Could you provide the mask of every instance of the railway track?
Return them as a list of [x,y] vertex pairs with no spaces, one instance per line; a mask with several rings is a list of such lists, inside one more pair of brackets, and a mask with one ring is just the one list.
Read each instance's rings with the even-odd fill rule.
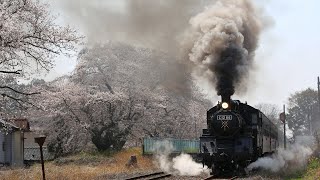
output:
[[[213,180],[217,178],[213,175],[211,176],[210,176],[204,179],[205,180]],[[226,178],[223,180],[234,180],[238,178],[239,177],[235,176],[230,178]]]
[[[155,172],[153,173],[152,173],[136,176],[130,178],[124,179],[127,180],[155,180],[167,178],[172,176],[173,175],[163,172]],[[210,176],[202,180],[234,180],[238,178],[239,177],[235,176],[230,178],[226,178],[220,179],[213,175],[211,176]]]
[[128,180],[154,180],[163,179],[171,176],[171,174],[169,174],[162,172],[157,172],[153,173],[142,175],[129,178],[125,179]]

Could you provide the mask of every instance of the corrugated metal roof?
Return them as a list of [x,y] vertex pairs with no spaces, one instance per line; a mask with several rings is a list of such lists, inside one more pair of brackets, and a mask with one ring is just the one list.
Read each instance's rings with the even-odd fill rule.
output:
[[25,131],[30,131],[30,126],[28,120],[26,118],[23,118],[19,119],[11,119],[9,120],[13,122],[11,123],[14,123],[16,126]]
[[[38,147],[38,144],[36,143],[34,138],[37,137],[38,137],[41,135],[37,132],[30,131],[28,132],[24,132],[24,146],[27,147]],[[47,146],[47,141],[45,141],[43,145],[43,146]]]
[[[41,160],[40,155],[40,148],[38,147],[25,147],[24,152],[24,160],[32,161],[36,161]],[[53,158],[53,156],[50,152],[49,154],[48,148],[44,146],[43,149],[43,156],[44,160],[52,160]]]
[[19,129],[21,129],[19,127],[12,123],[6,121],[2,119],[0,119],[0,124],[3,124],[5,126],[9,126],[18,130]]

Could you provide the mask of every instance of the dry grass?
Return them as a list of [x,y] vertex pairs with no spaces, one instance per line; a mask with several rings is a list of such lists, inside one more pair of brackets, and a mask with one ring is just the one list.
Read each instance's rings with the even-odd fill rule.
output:
[[[146,171],[151,171],[156,169],[152,159],[141,155],[141,148],[134,148],[125,150],[115,154],[111,157],[100,155],[94,155],[82,154],[74,156],[68,157],[68,159],[72,159],[72,163],[62,164],[57,165],[57,163],[53,162],[46,162],[45,165],[46,175],[46,179],[73,180],[90,180],[109,175],[113,174],[124,173],[132,173]],[[27,169],[15,169],[3,171],[0,171],[0,179],[9,180],[18,180],[41,179],[42,177],[40,164],[36,164]],[[126,164],[129,159],[131,155],[137,155],[138,167],[126,167],[125,163]],[[98,160],[98,163],[91,164],[90,162],[86,163],[78,163],[79,159],[83,160],[85,158],[92,158],[93,155],[94,159]]]

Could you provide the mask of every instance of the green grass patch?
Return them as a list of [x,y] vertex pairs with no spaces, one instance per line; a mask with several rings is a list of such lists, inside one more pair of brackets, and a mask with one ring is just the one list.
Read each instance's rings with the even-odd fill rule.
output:
[[309,160],[308,169],[308,170],[312,170],[320,168],[320,159],[318,158],[312,158]]
[[320,158],[316,158],[314,157],[310,159],[308,165],[306,172],[303,178],[306,179],[319,179],[320,177]]
[[290,175],[288,175],[284,178],[287,180],[303,180],[304,174],[305,174],[305,170],[300,170],[293,173],[290,173]]

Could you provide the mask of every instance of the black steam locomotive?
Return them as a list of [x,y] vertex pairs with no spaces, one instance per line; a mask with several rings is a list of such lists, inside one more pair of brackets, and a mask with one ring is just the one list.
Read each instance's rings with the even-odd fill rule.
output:
[[207,112],[207,129],[203,129],[203,133],[200,139],[200,152],[203,164],[212,169],[212,173],[216,175],[221,174],[234,174],[245,173],[244,168],[252,162],[256,161],[260,157],[272,153],[278,148],[278,129],[261,111],[237,100],[231,100],[230,97],[222,97],[222,101],[208,111]]

